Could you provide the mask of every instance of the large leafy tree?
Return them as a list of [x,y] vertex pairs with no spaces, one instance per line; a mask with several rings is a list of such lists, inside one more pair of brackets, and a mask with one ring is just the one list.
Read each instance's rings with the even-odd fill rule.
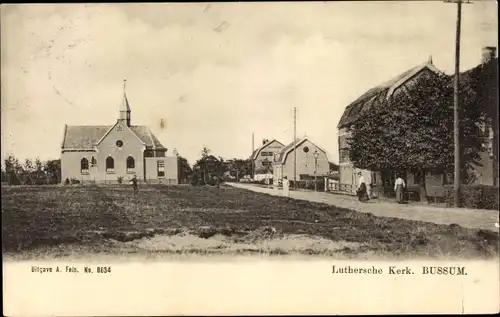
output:
[[12,185],[18,185],[22,183],[23,174],[24,170],[18,159],[11,155],[10,155],[4,160],[6,179],[7,177],[7,182]]
[[[348,142],[350,149],[349,156],[355,167],[378,171],[386,169],[397,170],[410,170],[426,172],[453,172],[454,161],[453,112],[453,81],[449,76],[439,75],[416,81],[411,87],[406,87],[399,93],[379,104],[363,112],[350,128],[351,136]],[[461,159],[464,176],[473,165],[479,165],[479,152],[483,150],[482,143],[479,134],[479,125],[481,121],[481,112],[475,104],[477,97],[476,92],[467,85],[461,85],[460,94],[461,120]]]
[[178,163],[179,173],[178,177],[181,182],[186,182],[189,178],[192,172],[192,169],[190,165],[189,164],[187,159],[179,155],[177,156],[178,160]]
[[210,154],[211,150],[205,147],[204,147],[201,153],[201,158],[197,160],[193,166],[194,177],[203,181],[203,183],[208,183],[213,180],[214,177],[221,179],[226,169],[224,161],[222,157],[218,158]]
[[55,184],[60,183],[61,179],[61,161],[60,159],[57,159],[53,160],[49,160],[43,163],[43,170],[46,176],[48,184]]

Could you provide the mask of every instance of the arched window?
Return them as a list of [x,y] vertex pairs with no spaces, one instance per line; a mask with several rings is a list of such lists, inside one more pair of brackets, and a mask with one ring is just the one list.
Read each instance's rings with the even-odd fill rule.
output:
[[130,157],[127,157],[126,161],[127,173],[134,173],[135,171],[135,161],[133,157],[129,156]]
[[106,172],[110,172],[110,173],[114,172],[114,159],[111,157],[107,157],[106,160]]
[[86,158],[82,158],[81,161],[81,173],[84,174],[88,174],[89,172],[89,163],[87,159]]

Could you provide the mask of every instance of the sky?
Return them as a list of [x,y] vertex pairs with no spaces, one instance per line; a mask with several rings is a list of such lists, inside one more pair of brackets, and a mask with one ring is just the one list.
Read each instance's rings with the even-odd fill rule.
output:
[[[285,144],[293,141],[293,107],[297,107],[297,138],[305,136],[325,150],[332,162],[338,162],[337,124],[346,106],[367,90],[432,57],[436,67],[449,74],[454,72],[456,5],[439,1],[345,2],[301,2],[105,4],[30,4],[1,6],[1,147],[2,159],[11,153],[22,160],[27,157],[46,159],[59,158],[64,125],[111,125],[115,123],[123,94],[123,79],[127,79],[126,93],[131,106],[132,125],[147,125],[171,153],[175,149],[191,163],[200,157],[202,148],[207,147],[216,155],[225,158],[248,158],[252,151],[252,133],[257,149],[263,138],[276,139]],[[480,64],[482,46],[498,46],[497,2],[480,0],[462,7],[461,71]]]

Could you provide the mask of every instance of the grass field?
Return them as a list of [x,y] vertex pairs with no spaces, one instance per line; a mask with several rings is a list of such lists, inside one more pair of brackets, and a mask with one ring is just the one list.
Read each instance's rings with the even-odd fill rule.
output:
[[3,252],[12,255],[32,255],[42,252],[49,253],[55,256],[68,254],[68,250],[84,250],[96,253],[136,253],[141,252],[162,254],[173,253],[218,254],[246,253],[273,254],[300,254],[357,257],[364,255],[374,255],[409,258],[430,257],[486,258],[498,256],[499,236],[496,232],[461,228],[456,225],[443,225],[392,218],[382,218],[328,205],[272,196],[229,187],[202,187],[153,185],[140,188],[139,196],[134,196],[130,187],[125,185],[101,187],[91,186],[2,186]]

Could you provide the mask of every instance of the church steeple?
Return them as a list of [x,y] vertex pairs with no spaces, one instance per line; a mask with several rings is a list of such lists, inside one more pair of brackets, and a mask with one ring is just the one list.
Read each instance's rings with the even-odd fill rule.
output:
[[119,111],[119,116],[118,121],[120,121],[125,122],[129,127],[131,123],[131,112],[130,108],[126,94],[126,79],[124,79],[123,84],[123,98]]

